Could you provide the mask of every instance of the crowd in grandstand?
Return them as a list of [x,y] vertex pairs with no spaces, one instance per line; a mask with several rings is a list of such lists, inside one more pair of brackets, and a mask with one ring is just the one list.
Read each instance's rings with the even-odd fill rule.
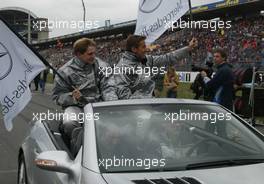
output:
[[[264,64],[264,17],[260,15],[256,17],[241,18],[237,18],[232,21],[232,27],[229,29],[222,29],[214,32],[207,29],[196,29],[194,30],[186,29],[178,31],[168,31],[150,47],[151,54],[157,55],[171,51],[186,45],[186,41],[191,39],[192,35],[196,37],[200,42],[198,49],[192,54],[192,63],[197,64],[203,64],[207,61],[212,59],[212,50],[217,47],[225,48],[228,52],[228,61],[234,65],[242,66],[241,64],[255,65],[259,66]],[[123,38],[117,37],[119,38],[110,38],[97,41],[97,56],[109,63],[114,64],[119,61],[120,54],[123,49]],[[44,57],[56,67],[60,67],[72,57],[72,50],[71,46],[65,46],[62,48],[50,48],[46,50],[42,50],[41,53]],[[185,65],[190,61],[183,60],[177,65],[178,69],[190,70],[190,65]]]

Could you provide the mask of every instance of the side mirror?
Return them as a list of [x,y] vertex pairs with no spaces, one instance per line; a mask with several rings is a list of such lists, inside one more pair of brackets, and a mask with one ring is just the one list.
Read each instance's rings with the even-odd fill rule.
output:
[[65,151],[45,151],[47,152],[40,153],[35,160],[35,162],[36,166],[40,168],[45,170],[52,171],[69,174],[73,174],[73,172],[72,168],[73,162]]

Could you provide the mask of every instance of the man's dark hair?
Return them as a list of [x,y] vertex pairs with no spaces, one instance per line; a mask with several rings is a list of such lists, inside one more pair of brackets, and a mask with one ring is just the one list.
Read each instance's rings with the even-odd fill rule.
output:
[[221,48],[218,48],[214,50],[213,53],[219,53],[220,54],[223,59],[224,57],[224,60],[227,60],[227,54],[225,50]]
[[128,36],[128,37],[126,41],[126,50],[128,51],[132,51],[132,48],[138,48],[141,41],[145,40],[146,38],[145,36],[135,35],[132,35]]
[[87,38],[83,38],[79,39],[76,41],[75,42],[73,45],[73,52],[75,55],[79,53],[82,54],[84,54],[86,51],[88,47],[93,46],[91,47],[96,47],[96,43],[92,40]]

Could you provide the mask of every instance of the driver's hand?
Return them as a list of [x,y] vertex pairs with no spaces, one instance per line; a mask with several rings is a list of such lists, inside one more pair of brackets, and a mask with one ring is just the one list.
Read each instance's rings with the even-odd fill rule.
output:
[[189,47],[191,51],[192,50],[198,46],[198,41],[195,37],[193,38],[192,39],[189,43]]
[[75,89],[72,93],[72,95],[75,101],[76,99],[76,101],[80,100],[81,96],[82,96],[81,92],[77,89]]

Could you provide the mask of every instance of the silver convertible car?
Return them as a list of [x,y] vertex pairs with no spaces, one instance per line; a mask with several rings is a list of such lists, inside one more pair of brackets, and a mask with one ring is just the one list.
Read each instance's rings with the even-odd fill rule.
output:
[[126,100],[88,104],[84,109],[84,114],[93,115],[92,118],[86,117],[81,127],[74,130],[72,144],[66,144],[60,129],[61,121],[40,121],[34,122],[19,152],[18,184],[94,184],[217,184],[264,184],[264,136],[250,125],[233,113],[218,105],[210,102],[176,99],[164,99]]

